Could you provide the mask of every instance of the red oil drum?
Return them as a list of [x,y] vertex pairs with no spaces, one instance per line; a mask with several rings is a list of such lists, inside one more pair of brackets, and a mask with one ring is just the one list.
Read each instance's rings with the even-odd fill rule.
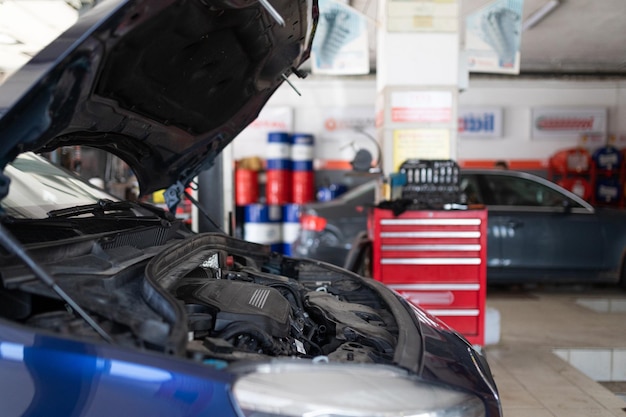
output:
[[592,193],[592,188],[590,183],[587,179],[578,177],[573,177],[571,178],[564,178],[557,182],[557,184],[577,195],[582,198],[588,201],[591,197]]
[[290,203],[292,195],[292,185],[291,170],[272,170],[268,169],[266,172],[266,202],[270,205],[278,205]]
[[259,198],[259,192],[258,171],[247,169],[235,169],[235,204],[238,206],[242,206],[257,203]]
[[292,187],[293,191],[292,202],[296,204],[304,204],[315,200],[315,180],[313,171],[292,171]]
[[582,148],[572,148],[559,151],[552,156],[549,161],[550,168],[554,171],[559,173],[572,172],[579,173],[588,171],[590,166],[591,156],[587,150]]

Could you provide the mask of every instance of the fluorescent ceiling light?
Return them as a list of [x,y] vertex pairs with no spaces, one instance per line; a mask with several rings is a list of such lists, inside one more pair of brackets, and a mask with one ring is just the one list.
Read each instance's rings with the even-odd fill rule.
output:
[[559,0],[550,0],[528,17],[522,24],[522,31],[525,31],[533,27],[546,17],[550,13],[557,7],[561,4]]

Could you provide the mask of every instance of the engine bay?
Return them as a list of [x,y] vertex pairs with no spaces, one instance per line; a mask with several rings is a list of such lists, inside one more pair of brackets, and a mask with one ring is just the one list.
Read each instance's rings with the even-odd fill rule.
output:
[[[392,361],[398,330],[394,319],[374,290],[363,284],[360,278],[337,268],[316,262],[292,259],[278,254],[258,255],[247,247],[249,243],[214,235],[201,237],[224,242],[193,249],[188,247],[186,258],[166,271],[161,270],[156,279],[175,299],[184,303],[188,332],[188,349],[196,354],[225,359],[252,357],[260,355],[310,357],[325,356],[332,361],[346,361],[382,363]],[[156,257],[150,265],[161,264]],[[180,277],[172,282],[172,276]]]
[[[47,268],[53,272],[56,281],[93,319],[110,337],[114,344],[159,351],[200,361],[219,360],[229,363],[236,360],[275,357],[325,358],[329,361],[368,363],[392,363],[399,338],[398,324],[388,302],[368,279],[331,265],[315,261],[296,259],[270,252],[267,247],[218,234],[208,233],[182,237],[162,246],[140,248],[123,246],[107,247],[100,242],[83,241],[53,249],[45,248]],[[23,265],[15,264],[2,278],[0,316],[35,327],[73,337],[100,338],[96,331],[50,289],[27,272]]]

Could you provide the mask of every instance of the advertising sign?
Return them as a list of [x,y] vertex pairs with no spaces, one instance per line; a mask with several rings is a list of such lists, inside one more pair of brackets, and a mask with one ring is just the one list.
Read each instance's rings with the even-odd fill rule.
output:
[[375,160],[380,157],[377,142],[375,138],[375,107],[356,107],[347,107],[325,108],[323,116],[323,126],[316,145],[316,157],[322,160],[331,161],[343,160],[350,161],[354,158],[356,150],[367,149]]
[[468,59],[468,68],[470,72],[481,72],[515,74],[519,74],[523,0],[497,0],[467,16],[466,21],[465,43]]
[[402,163],[408,159],[414,158],[425,159],[449,159],[451,154],[450,143],[450,131],[447,129],[403,129],[393,131],[393,166],[394,172],[398,172]]
[[534,108],[532,111],[532,124],[531,133],[533,139],[560,138],[574,139],[578,140],[584,133],[606,134],[607,130],[607,108]]
[[502,108],[496,107],[479,107],[475,108],[462,108],[458,110],[458,133],[460,138],[501,138],[503,134],[503,112]]
[[453,94],[448,91],[423,91],[411,91],[393,92],[391,96],[391,122],[423,122],[448,123],[452,121]]
[[370,70],[369,63],[368,33],[366,18],[347,5],[331,0],[319,0],[320,17],[311,51],[312,65],[312,72],[316,74],[347,75],[368,74]]
[[238,135],[232,143],[234,159],[239,159],[256,156],[263,157],[265,154],[268,133],[273,132],[287,132],[291,133],[293,129],[293,110],[289,107],[265,107],[261,111],[258,117]]
[[459,0],[389,0],[387,4],[387,30],[390,32],[457,32],[459,24],[458,14],[459,8]]

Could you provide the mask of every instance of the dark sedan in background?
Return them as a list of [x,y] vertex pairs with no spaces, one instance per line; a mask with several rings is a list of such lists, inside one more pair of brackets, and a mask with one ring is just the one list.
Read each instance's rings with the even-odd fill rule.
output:
[[292,244],[292,250],[296,256],[308,257],[325,261],[336,265],[343,266],[357,236],[366,229],[368,208],[372,206],[375,199],[376,188],[378,184],[376,180],[372,180],[356,187],[330,201],[308,203],[301,208],[300,219],[300,229],[297,240]]
[[[502,170],[462,170],[460,184],[469,204],[484,204],[488,210],[487,278],[490,284],[505,283],[619,283],[626,286],[624,253],[626,249],[626,211],[610,208],[594,207],[576,195],[548,180],[528,173]],[[362,244],[366,229],[368,208],[374,204],[377,182],[371,181],[328,203],[312,203],[303,207],[301,218],[302,229],[293,247],[297,256],[314,258],[360,270],[364,265],[354,264],[354,260],[365,258],[354,253],[356,241]]]

